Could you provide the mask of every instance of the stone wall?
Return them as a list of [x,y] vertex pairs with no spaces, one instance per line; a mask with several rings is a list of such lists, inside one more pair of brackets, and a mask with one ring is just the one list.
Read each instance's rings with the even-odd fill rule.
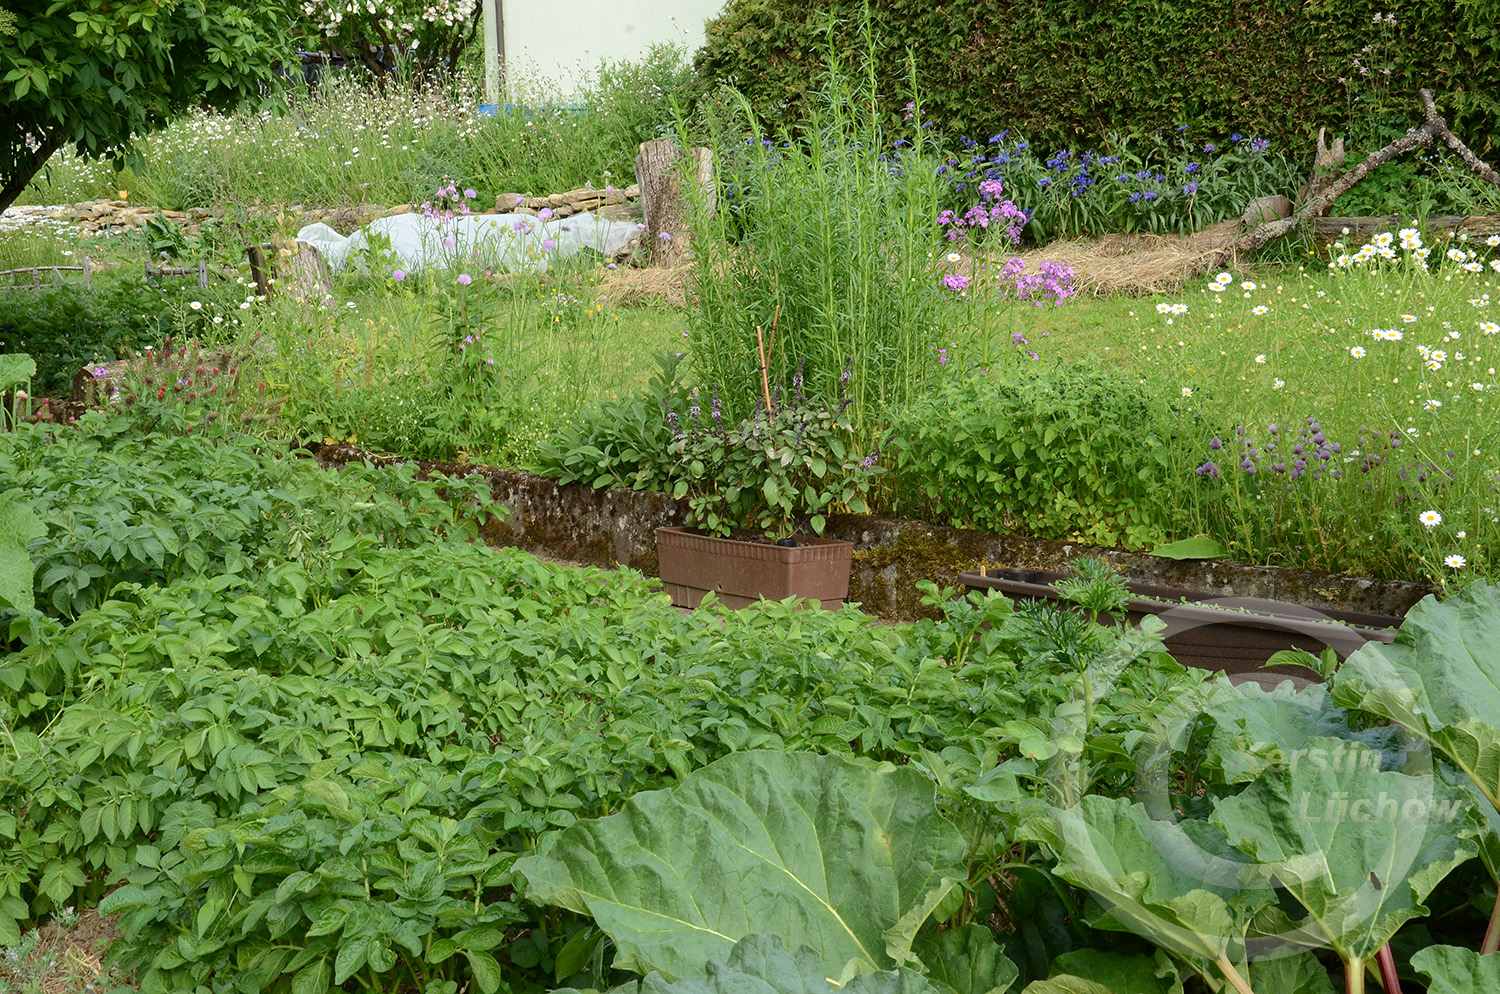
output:
[[[958,585],[958,573],[996,566],[1065,570],[1070,560],[1081,555],[1100,555],[1121,569],[1127,580],[1203,591],[1221,597],[1257,597],[1291,601],[1317,609],[1330,608],[1399,616],[1434,588],[1425,585],[1213,561],[1180,561],[1066,542],[1040,540],[862,515],[831,516],[825,535],[854,543],[849,602],[859,602],[865,611],[890,620],[913,620],[931,613],[921,605],[916,583],[927,578],[943,585]],[[492,546],[521,548],[546,557],[607,567],[628,566],[650,576],[657,575],[655,528],[682,524],[686,503],[662,494],[621,490],[596,490],[580,484],[559,485],[552,479],[518,471],[447,463],[423,463],[423,472],[485,475],[497,502],[509,509],[508,521],[490,523],[483,535]],[[350,446],[313,444],[308,450],[325,465],[337,465],[368,457]]]

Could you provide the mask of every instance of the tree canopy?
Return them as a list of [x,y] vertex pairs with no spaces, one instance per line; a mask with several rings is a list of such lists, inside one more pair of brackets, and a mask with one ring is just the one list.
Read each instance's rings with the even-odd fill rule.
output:
[[277,67],[292,62],[293,3],[288,0],[262,0],[246,5],[205,0],[0,0],[0,145],[0,211],[11,204],[56,150],[71,141],[85,154],[97,155],[125,146],[131,136],[162,127],[175,115],[196,104],[227,107],[274,100],[272,84]]

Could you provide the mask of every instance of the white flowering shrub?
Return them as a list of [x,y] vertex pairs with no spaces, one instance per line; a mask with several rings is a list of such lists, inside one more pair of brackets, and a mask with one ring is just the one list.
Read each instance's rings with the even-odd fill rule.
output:
[[320,39],[317,46],[334,55],[379,72],[400,66],[421,77],[454,69],[461,54],[476,37],[480,22],[478,0],[301,0],[305,34]]

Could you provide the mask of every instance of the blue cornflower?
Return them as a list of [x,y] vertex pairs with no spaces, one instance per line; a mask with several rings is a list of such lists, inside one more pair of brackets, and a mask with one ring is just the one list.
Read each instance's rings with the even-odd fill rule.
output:
[[1042,176],[1037,179],[1037,185],[1044,188],[1048,186],[1051,181],[1049,176]]
[[1150,201],[1157,199],[1158,195],[1156,191],[1146,191],[1143,195],[1143,199]]
[[1179,133],[1187,130],[1189,126],[1185,124],[1177,127],[1176,130]]
[[1196,173],[1200,167],[1198,163],[1194,162],[1188,162],[1185,167],[1185,172],[1190,175]]
[[1195,195],[1198,190],[1198,184],[1193,181],[1189,181],[1183,188],[1185,194],[1189,196]]
[[893,147],[900,147],[906,145],[907,141],[904,139],[896,139],[893,143]]
[[1253,138],[1250,144],[1253,151],[1259,152],[1263,152],[1269,149],[1270,143],[1269,139],[1259,138]]
[[1239,133],[1235,133],[1230,136],[1230,141],[1233,143],[1237,143],[1242,140],[1243,136]]
[[1117,176],[1117,182],[1128,182],[1133,178],[1128,174],[1121,174]]
[[1216,146],[1212,143],[1207,143],[1203,148],[1204,153],[1211,153],[1216,150]]
[[1130,203],[1135,203],[1139,201],[1142,195],[1138,190],[1130,194],[1128,199]]

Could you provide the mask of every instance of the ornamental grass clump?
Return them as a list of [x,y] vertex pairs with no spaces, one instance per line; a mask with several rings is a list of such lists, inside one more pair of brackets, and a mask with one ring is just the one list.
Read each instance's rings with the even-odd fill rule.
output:
[[814,404],[837,405],[847,357],[854,356],[848,414],[855,435],[868,446],[880,437],[886,413],[919,397],[936,375],[927,358],[946,343],[945,302],[933,276],[933,261],[943,244],[934,220],[940,211],[936,151],[919,117],[910,122],[909,140],[896,161],[883,152],[890,141],[881,102],[866,79],[852,79],[837,68],[829,72],[817,110],[802,133],[774,135],[764,132],[743,97],[732,97],[731,127],[716,129],[751,137],[720,141],[715,150],[721,188],[716,211],[696,211],[693,236],[694,274],[689,284],[692,358],[697,382],[718,386],[725,416],[738,423],[753,412],[761,385],[756,327],[769,329],[779,312],[778,345],[768,373],[773,381],[788,382],[800,369],[806,395]]

